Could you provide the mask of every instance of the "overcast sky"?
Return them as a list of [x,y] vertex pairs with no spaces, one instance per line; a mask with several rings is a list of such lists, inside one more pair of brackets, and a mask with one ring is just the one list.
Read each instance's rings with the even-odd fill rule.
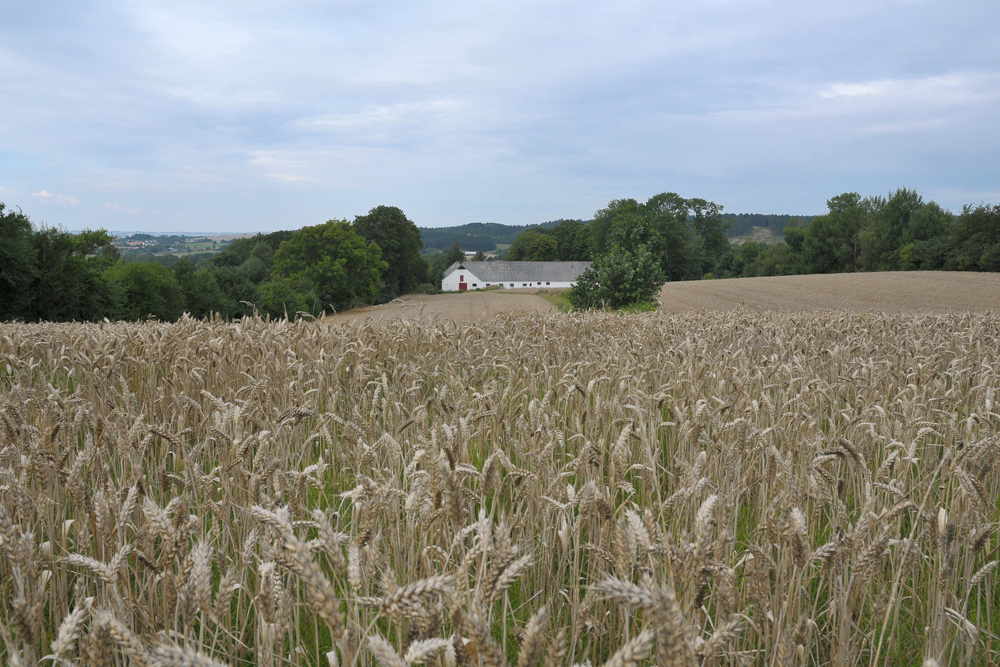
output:
[[846,190],[874,196],[907,186],[957,213],[965,203],[1000,203],[1000,1],[986,1],[660,2],[477,2],[63,2],[0,0],[0,200],[49,225],[148,231],[260,231],[295,228],[365,213],[377,204],[397,205],[420,226],[444,226],[476,221],[527,224],[559,218],[588,218],[611,199],[672,192],[714,200],[730,212],[810,214],[825,212],[827,199]]

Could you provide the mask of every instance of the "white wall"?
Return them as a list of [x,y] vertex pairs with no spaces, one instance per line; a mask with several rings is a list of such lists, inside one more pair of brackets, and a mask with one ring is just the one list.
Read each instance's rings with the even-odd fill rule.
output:
[[[457,269],[442,280],[441,291],[459,291],[460,276],[464,276],[468,290],[483,289],[489,286],[498,286],[509,289],[513,287],[510,282],[502,283],[493,283],[487,284],[475,276],[467,269]],[[516,281],[512,284],[514,289],[524,289],[533,287],[537,289],[549,289],[570,288],[575,286],[576,282],[556,282],[555,281]]]
[[484,283],[476,277],[467,269],[457,269],[442,280],[442,291],[459,291],[460,278],[463,278],[467,285],[467,289],[481,289],[487,287]]

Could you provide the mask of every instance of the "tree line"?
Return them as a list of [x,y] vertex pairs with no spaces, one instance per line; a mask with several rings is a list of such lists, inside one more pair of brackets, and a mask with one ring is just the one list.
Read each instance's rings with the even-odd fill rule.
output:
[[841,194],[827,201],[828,213],[814,218],[809,224],[791,224],[784,229],[784,242],[771,246],[749,241],[735,250],[731,264],[721,275],[725,277],[742,277],[871,271],[942,270],[1000,272],[1000,205],[965,205],[960,215],[955,215],[943,209],[933,201],[927,202],[915,190],[899,189],[887,196],[864,197],[854,192]]
[[[191,260],[166,254],[142,262],[122,258],[106,230],[88,231],[75,235],[55,228],[33,225],[26,215],[0,204],[0,320],[88,321],[156,318],[173,321],[182,315],[236,317],[257,313],[270,316],[320,315],[360,305],[385,302],[414,291],[436,291],[447,267],[466,258],[457,240],[448,251],[422,255],[421,231],[398,207],[379,206],[355,218],[235,240],[224,251]],[[793,220],[784,227],[784,241],[774,246],[751,241],[736,246],[727,238],[733,222],[723,216],[723,207],[707,200],[663,192],[640,204],[636,199],[616,199],[595,213],[593,221],[561,220],[520,232],[506,253],[509,260],[548,261],[594,261],[570,296],[577,308],[651,303],[663,281],[881,270],[937,270],[1000,271],[1000,205],[967,206],[956,216],[905,188],[884,197],[864,197],[848,192],[829,199],[827,213],[808,220]]]
[[[808,220],[792,220],[783,228],[784,241],[774,245],[748,241],[740,245],[732,244],[727,236],[732,221],[723,217],[721,205],[701,199],[685,199],[674,193],[660,193],[641,205],[633,199],[615,200],[596,214],[588,229],[592,266],[581,278],[569,297],[575,308],[610,307],[652,303],[660,285],[665,281],[867,271],[914,270],[1000,271],[1000,205],[966,205],[957,217],[932,201],[926,203],[917,191],[901,188],[886,196],[863,197],[857,193],[844,193],[828,200],[828,213]],[[526,247],[544,247],[536,242],[541,230],[526,239]]]
[[422,244],[417,226],[397,207],[379,206],[352,221],[332,219],[323,224],[236,240],[221,252],[194,262],[170,254],[128,262],[113,245],[114,237],[102,230],[72,234],[55,228],[33,225],[27,216],[0,203],[0,320],[57,321],[143,320],[150,316],[173,322],[185,312],[199,318],[216,314],[227,319],[255,313],[275,317],[321,314],[394,299],[426,282],[432,266],[420,253]]

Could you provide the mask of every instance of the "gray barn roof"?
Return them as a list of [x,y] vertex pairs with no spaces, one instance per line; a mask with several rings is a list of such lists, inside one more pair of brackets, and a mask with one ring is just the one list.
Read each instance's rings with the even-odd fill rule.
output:
[[481,281],[490,283],[531,282],[545,281],[558,282],[574,282],[592,263],[588,261],[481,261],[454,262],[444,273],[445,278],[459,268],[463,268],[469,271]]

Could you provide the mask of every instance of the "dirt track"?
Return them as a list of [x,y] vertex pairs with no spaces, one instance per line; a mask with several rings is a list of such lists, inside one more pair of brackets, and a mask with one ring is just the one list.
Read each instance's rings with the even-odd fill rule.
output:
[[728,310],[740,307],[757,310],[796,311],[810,311],[830,309],[874,310],[888,312],[950,312],[1000,310],[1000,274],[961,272],[883,272],[844,274],[771,277],[668,283],[660,292],[661,310],[668,312],[680,312],[694,310]]
[[556,313],[557,309],[553,304],[533,294],[520,291],[507,292],[473,292],[433,295],[407,295],[389,303],[369,308],[357,309],[333,316],[334,321],[349,321],[357,319],[375,319],[384,320],[397,318],[426,320],[433,319],[448,319],[460,322],[465,322],[502,313]]

